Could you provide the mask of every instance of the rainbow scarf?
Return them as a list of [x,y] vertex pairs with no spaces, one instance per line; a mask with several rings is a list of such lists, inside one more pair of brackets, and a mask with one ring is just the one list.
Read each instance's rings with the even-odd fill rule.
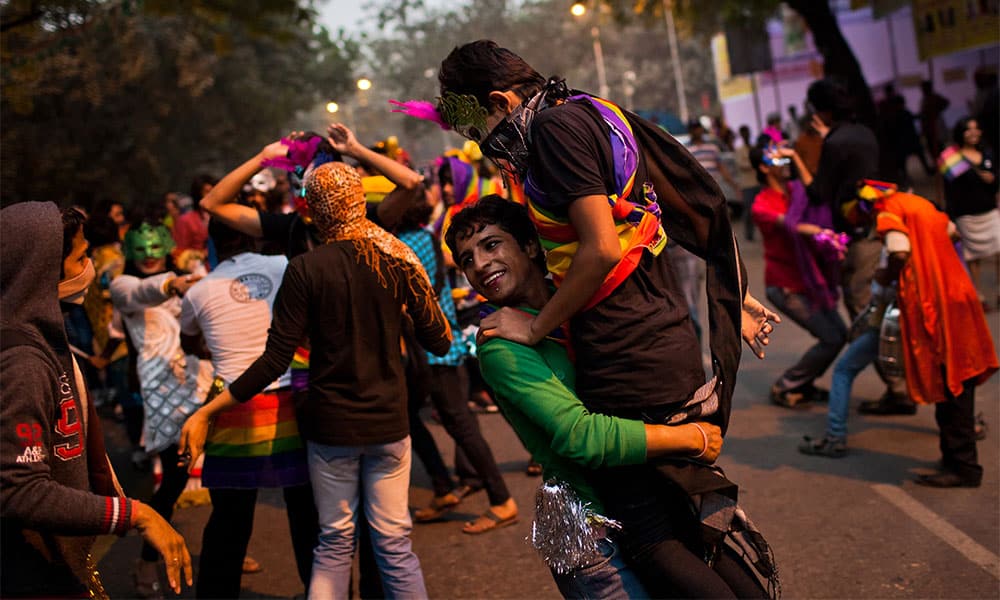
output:
[[[667,237],[662,227],[660,207],[651,184],[644,182],[641,194],[633,194],[640,157],[632,127],[619,107],[606,100],[583,94],[570,97],[566,101],[589,101],[609,126],[615,176],[615,192],[607,197],[614,220],[623,256],[619,263],[614,267],[593,297],[587,303],[583,310],[589,309],[610,295],[637,267],[643,253],[647,248],[656,256],[666,247]],[[566,216],[556,214],[545,193],[534,184],[529,172],[523,188],[528,200],[529,215],[535,224],[546,252],[548,269],[558,287],[569,269],[579,246],[577,234]]]
[[952,145],[944,149],[937,160],[939,171],[944,177],[946,181],[952,181],[971,169],[973,165],[969,160],[965,158],[960,149],[956,145]]

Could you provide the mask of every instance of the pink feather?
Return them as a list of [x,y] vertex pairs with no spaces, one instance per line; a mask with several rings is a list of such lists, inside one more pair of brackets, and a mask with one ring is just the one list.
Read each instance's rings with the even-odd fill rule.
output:
[[314,137],[306,141],[299,139],[293,141],[286,138],[281,139],[282,144],[289,148],[286,157],[271,158],[262,162],[262,166],[269,167],[279,168],[290,172],[294,172],[297,166],[307,167],[315,155],[317,148],[322,141],[321,137]]
[[444,122],[434,104],[428,101],[412,100],[406,102],[402,102],[395,100],[389,100],[389,103],[398,107],[393,109],[392,112],[401,113],[420,119],[430,121],[438,125],[445,130],[450,130],[451,128],[448,124]]

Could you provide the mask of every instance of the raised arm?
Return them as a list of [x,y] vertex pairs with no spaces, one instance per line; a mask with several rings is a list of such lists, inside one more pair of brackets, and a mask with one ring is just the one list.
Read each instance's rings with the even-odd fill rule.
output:
[[276,141],[263,148],[260,152],[222,178],[200,202],[200,206],[210,214],[228,226],[250,236],[257,238],[262,236],[262,231],[259,213],[256,209],[235,203],[241,188],[257,173],[262,169],[262,162],[269,159],[286,156],[288,148],[280,141]]
[[360,143],[351,130],[341,123],[330,124],[327,130],[330,142],[334,149],[344,155],[358,160],[362,165],[383,175],[398,186],[408,190],[415,190],[421,186],[424,177],[412,169],[386,156],[373,151]]

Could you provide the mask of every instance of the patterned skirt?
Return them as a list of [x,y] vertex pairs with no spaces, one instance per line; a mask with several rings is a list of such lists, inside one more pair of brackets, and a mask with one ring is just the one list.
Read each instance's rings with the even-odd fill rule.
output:
[[308,470],[304,443],[300,437],[295,414],[292,391],[286,387],[280,390],[255,395],[252,399],[218,415],[206,442],[202,482],[205,487],[248,489],[266,487],[288,487],[308,483]]

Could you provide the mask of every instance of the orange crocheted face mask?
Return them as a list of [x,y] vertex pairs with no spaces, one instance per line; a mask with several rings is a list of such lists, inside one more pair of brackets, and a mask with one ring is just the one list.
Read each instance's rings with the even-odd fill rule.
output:
[[366,224],[366,212],[365,199],[360,176],[355,169],[342,162],[332,162],[321,165],[309,173],[305,183],[306,199],[312,220],[321,238],[327,242],[336,240],[357,239],[365,236]]

